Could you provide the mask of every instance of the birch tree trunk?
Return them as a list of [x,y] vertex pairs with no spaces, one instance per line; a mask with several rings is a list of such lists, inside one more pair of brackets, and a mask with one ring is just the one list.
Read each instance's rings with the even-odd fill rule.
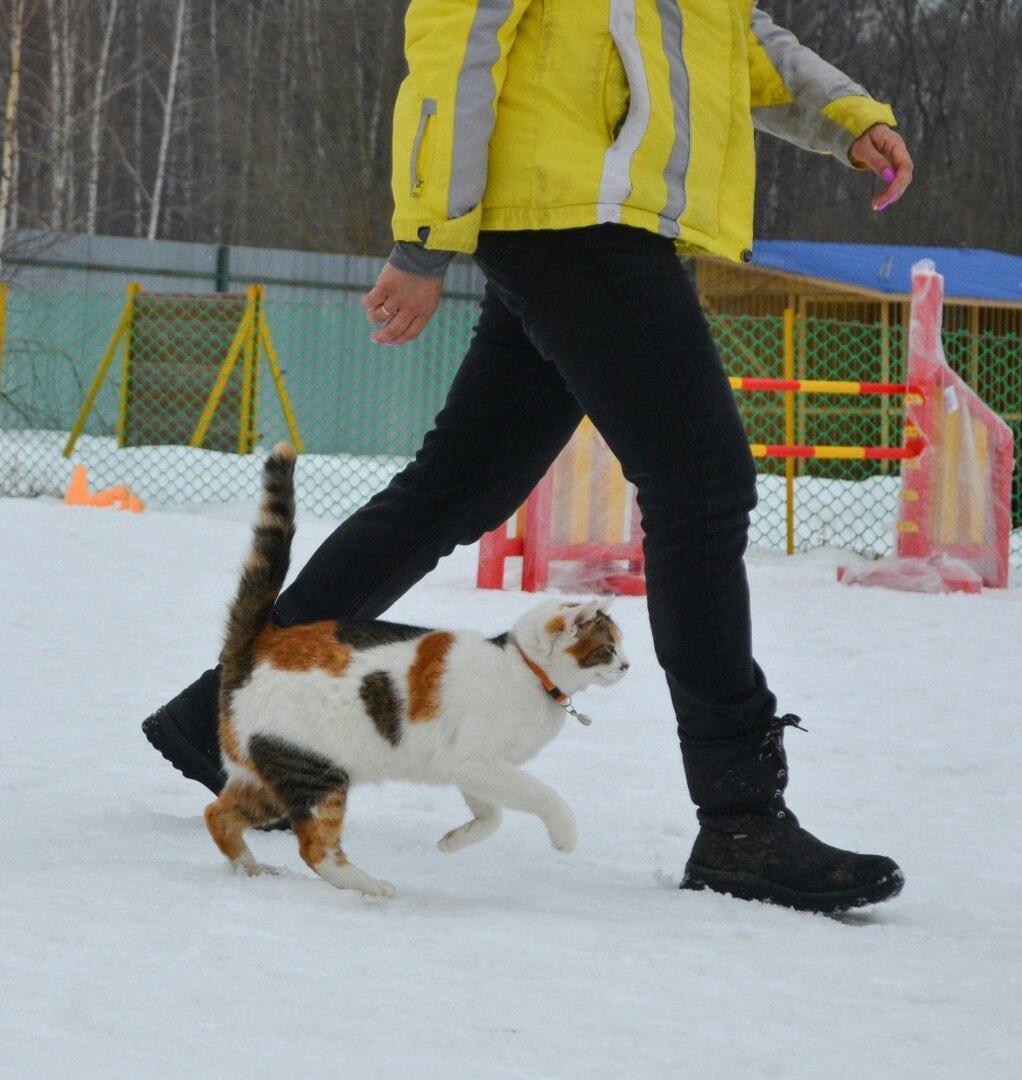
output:
[[134,236],[142,237],[145,222],[144,213],[145,192],[144,187],[143,108],[144,74],[144,61],[143,8],[141,3],[136,3],[135,12],[135,92],[133,114],[134,173],[133,181]]
[[63,157],[61,149],[61,133],[63,129],[61,114],[63,100],[60,58],[60,29],[58,22],[57,0],[46,0],[47,20],[49,35],[49,120],[48,124],[49,146],[50,190],[49,225],[55,231],[59,231],[63,223],[61,218],[64,193]]
[[20,189],[19,180],[21,165],[21,157],[19,147],[19,138],[16,123],[13,135],[13,157],[11,174],[12,178],[11,185],[10,207],[8,217],[8,225],[11,230],[17,230],[18,222],[20,203],[19,194]]
[[74,166],[73,147],[75,123],[75,66],[78,49],[78,39],[77,22],[72,21],[71,0],[62,0],[60,15],[60,60],[63,95],[59,113],[61,124],[60,148],[61,158],[60,169],[63,185],[63,195],[60,213],[64,228],[73,228],[76,203],[76,176]]
[[216,0],[210,0],[209,17],[209,67],[212,87],[211,118],[213,164],[213,187],[212,202],[213,224],[213,238],[217,244],[222,243],[224,232],[224,194],[223,190],[224,180],[221,110],[220,57],[218,29],[219,14]]
[[266,9],[262,6],[255,14],[249,6],[246,17],[245,44],[245,96],[242,139],[242,159],[240,163],[239,212],[235,214],[233,237],[237,243],[238,230],[245,230],[251,218],[251,196],[253,169],[254,127],[257,104],[256,97],[256,79],[259,66],[263,37],[263,31]]
[[7,228],[8,215],[13,189],[17,112],[20,85],[22,42],[24,22],[24,0],[14,0],[11,18],[10,72],[4,118],[2,161],[0,165],[0,259],[2,254]]
[[105,86],[111,46],[120,0],[110,0],[94,87],[89,146],[89,171],[87,183],[87,200],[86,233],[92,235],[96,230],[100,161],[101,131]]
[[149,240],[155,239],[160,215],[162,194],[164,185],[167,157],[171,133],[177,78],[180,59],[186,0],[179,0],[176,17],[174,33],[173,48],[168,76],[168,83],[164,106],[163,122],[147,234]]

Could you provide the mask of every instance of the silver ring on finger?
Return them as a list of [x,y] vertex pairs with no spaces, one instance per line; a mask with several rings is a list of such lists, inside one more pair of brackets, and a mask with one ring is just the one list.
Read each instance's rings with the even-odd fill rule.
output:
[[386,314],[388,318],[393,318],[395,313],[391,312],[386,306],[385,304],[381,304],[380,309]]

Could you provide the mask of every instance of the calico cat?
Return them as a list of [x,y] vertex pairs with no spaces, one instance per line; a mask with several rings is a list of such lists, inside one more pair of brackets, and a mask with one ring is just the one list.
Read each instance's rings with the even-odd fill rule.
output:
[[599,599],[578,605],[549,600],[521,616],[512,630],[490,640],[478,634],[346,619],[282,628],[269,621],[272,607],[286,577],[294,528],[294,448],[280,443],[265,462],[262,503],[251,550],[230,609],[222,654],[219,736],[228,780],[219,798],[206,809],[205,820],[214,841],[233,866],[253,875],[263,870],[244,841],[243,831],[287,817],[298,840],[301,857],[317,874],[335,886],[372,895],[393,896],[393,885],[373,878],[347,859],[340,846],[347,794],[353,784],[395,780],[458,785],[473,817],[439,841],[441,851],[453,852],[489,837],[499,826],[503,807],[537,814],[557,851],[571,852],[576,844],[573,812],[553,790],[519,769],[561,730],[567,710],[575,714],[568,696],[591,684],[612,685],[627,671],[620,631]]

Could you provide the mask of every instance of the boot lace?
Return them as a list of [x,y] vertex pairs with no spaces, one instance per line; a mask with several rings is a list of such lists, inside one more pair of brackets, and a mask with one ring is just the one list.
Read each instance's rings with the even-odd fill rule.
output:
[[[760,746],[759,761],[767,761],[772,757],[780,761],[781,765],[776,774],[778,780],[783,782],[787,776],[785,759],[783,749],[783,736],[786,728],[793,727],[805,732],[807,729],[802,725],[801,718],[793,713],[774,718],[767,728]],[[783,799],[783,787],[776,789],[774,803],[778,808],[773,812],[778,819],[784,819],[789,815]]]

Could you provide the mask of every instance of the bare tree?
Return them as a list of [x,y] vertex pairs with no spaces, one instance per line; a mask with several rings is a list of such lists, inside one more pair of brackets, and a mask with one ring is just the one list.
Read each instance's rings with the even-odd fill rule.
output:
[[144,101],[145,80],[143,75],[145,54],[143,8],[142,3],[136,3],[135,8],[134,33],[134,52],[136,71],[133,116],[133,143],[132,190],[134,214],[134,236],[143,236],[144,210],[146,198],[143,179],[144,158],[143,131]]
[[86,233],[93,234],[96,230],[100,161],[100,150],[104,97],[111,46],[120,0],[110,0],[105,25],[94,87],[89,142],[89,169],[87,185]]
[[17,113],[20,85],[23,34],[25,22],[25,0],[14,0],[10,18],[10,68],[4,118],[2,161],[0,165],[0,256],[3,250],[13,189],[16,140]]
[[156,238],[161,206],[162,193],[165,181],[167,154],[171,136],[176,88],[180,61],[185,12],[187,0],[178,0],[174,31],[172,53],[169,67],[167,89],[164,101],[163,122],[147,231],[147,238],[151,240]]

